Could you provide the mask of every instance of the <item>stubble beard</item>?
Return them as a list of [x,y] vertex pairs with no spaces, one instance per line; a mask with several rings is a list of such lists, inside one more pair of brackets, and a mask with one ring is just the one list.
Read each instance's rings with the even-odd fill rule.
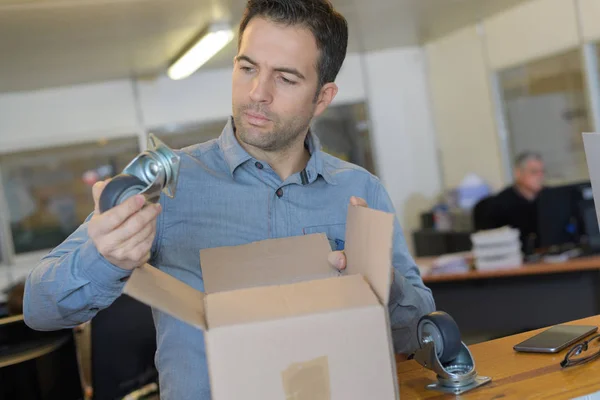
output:
[[[282,152],[292,147],[300,138],[306,134],[312,118],[307,115],[291,117],[285,120],[281,119],[276,115],[260,108],[246,105],[234,108],[233,117],[236,129],[236,135],[239,140],[248,145],[266,152]],[[249,111],[264,114],[271,120],[272,127],[268,132],[261,128],[250,125],[244,120],[244,111]]]

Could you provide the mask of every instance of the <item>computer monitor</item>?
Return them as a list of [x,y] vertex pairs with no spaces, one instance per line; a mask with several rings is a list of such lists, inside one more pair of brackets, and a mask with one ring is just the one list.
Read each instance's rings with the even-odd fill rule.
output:
[[572,243],[578,245],[585,236],[590,243],[600,238],[590,181],[586,181],[567,185],[545,188],[540,194],[538,201],[538,227],[539,247],[544,248]]
[[595,252],[600,250],[600,230],[591,185],[586,186],[588,187],[582,187],[581,194],[579,197],[577,206],[578,210],[580,233],[582,239],[585,239],[586,243],[590,250],[595,251]]

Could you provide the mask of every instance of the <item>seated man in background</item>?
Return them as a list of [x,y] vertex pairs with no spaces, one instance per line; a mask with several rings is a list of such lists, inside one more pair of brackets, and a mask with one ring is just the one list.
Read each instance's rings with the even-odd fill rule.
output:
[[544,163],[540,154],[533,152],[523,152],[516,157],[514,165],[514,184],[506,188],[486,203],[485,212],[486,228],[496,228],[508,225],[519,230],[522,247],[526,253],[538,247],[537,228],[537,212],[538,197],[543,188],[544,178]]

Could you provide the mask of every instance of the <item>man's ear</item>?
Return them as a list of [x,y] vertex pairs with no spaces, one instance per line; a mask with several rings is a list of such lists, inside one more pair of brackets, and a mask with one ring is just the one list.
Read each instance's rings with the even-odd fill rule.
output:
[[317,96],[315,101],[316,105],[315,110],[313,114],[313,118],[319,116],[331,103],[335,97],[338,91],[338,87],[335,83],[331,82],[324,85],[320,90]]

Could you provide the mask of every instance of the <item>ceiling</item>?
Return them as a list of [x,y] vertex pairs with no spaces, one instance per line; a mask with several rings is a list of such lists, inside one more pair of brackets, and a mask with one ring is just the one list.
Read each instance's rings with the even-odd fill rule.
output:
[[[131,77],[151,79],[164,72],[168,64],[205,24],[213,19],[226,18],[239,21],[246,1],[240,0],[0,0],[0,92],[21,91]],[[349,52],[378,50],[386,48],[419,44],[526,0],[332,0],[336,8],[347,18],[350,30]],[[207,69],[231,65],[235,50],[235,40],[203,67]]]

